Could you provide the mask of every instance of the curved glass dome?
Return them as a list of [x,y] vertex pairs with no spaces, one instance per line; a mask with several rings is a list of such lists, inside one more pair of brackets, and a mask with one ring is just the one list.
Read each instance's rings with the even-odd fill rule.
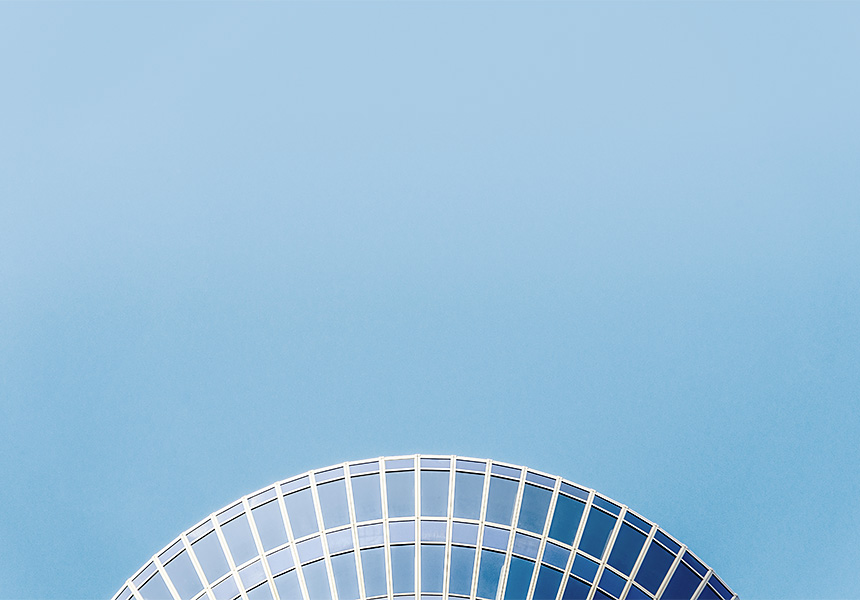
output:
[[503,600],[567,600],[638,599],[731,600],[736,597],[706,564],[663,530],[617,502],[561,478],[530,469],[488,460],[448,456],[412,455],[344,463],[287,479],[245,496],[181,534],[126,582],[113,600],[349,600],[389,598],[408,600],[464,599]]

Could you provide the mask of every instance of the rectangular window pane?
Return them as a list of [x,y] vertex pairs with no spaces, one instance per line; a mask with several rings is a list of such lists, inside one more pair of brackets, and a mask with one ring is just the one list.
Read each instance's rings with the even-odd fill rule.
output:
[[227,543],[227,545],[234,562],[238,566],[259,555],[248,522],[246,513],[221,526],[221,529]]
[[345,481],[341,479],[320,485],[317,488],[324,524],[327,529],[344,525],[350,522],[349,510],[346,491]]
[[314,600],[331,600],[331,592],[324,560],[319,561],[303,566],[302,569],[310,598]]
[[484,482],[484,474],[466,473],[457,472],[455,476],[454,516],[458,518],[476,519],[480,519],[480,514]]
[[447,516],[449,473],[448,471],[421,471],[421,514],[424,516]]
[[357,522],[382,519],[382,511],[380,479],[378,474],[373,474],[350,478],[353,494]]
[[451,550],[450,577],[449,582],[449,593],[454,594],[469,595],[471,590],[471,586],[475,554],[475,549],[453,546]]
[[360,551],[366,596],[370,597],[374,596],[383,595],[387,593],[385,558],[384,548],[364,549]]
[[286,507],[294,538],[300,538],[318,531],[318,525],[311,490],[307,487],[306,489],[292,493],[284,497]]
[[445,546],[441,545],[421,545],[421,593],[439,593],[443,592],[444,570]]
[[389,518],[415,516],[414,471],[403,471],[401,472],[386,473],[386,482],[388,513]]
[[492,477],[490,484],[489,495],[487,509],[486,520],[491,522],[510,525],[512,520],[514,503],[518,487],[518,482],[497,477]]
[[251,510],[252,515],[264,549],[267,551],[287,543],[288,540],[285,527],[278,502],[272,501]]
[[415,558],[414,553],[415,549],[413,545],[406,545],[404,546],[394,546],[390,548],[393,590],[395,594],[400,593],[410,593],[414,592],[415,568]]
[[359,594],[357,572],[354,553],[350,552],[332,558],[331,561],[337,592],[338,600],[358,600]]
[[493,551],[483,550],[481,553],[477,591],[477,597],[486,600],[492,600],[495,598],[501,572],[504,561],[504,555]]

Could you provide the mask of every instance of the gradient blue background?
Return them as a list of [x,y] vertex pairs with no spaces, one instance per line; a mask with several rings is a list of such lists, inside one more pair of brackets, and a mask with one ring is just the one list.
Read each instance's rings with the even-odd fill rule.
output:
[[860,598],[860,78],[860,3],[831,3],[49,4],[0,5],[0,351],[0,595],[4,599],[107,599],[154,552],[211,511],[279,478],[344,460],[411,452],[458,453],[524,464],[592,486],[655,520],[709,562],[744,599]]

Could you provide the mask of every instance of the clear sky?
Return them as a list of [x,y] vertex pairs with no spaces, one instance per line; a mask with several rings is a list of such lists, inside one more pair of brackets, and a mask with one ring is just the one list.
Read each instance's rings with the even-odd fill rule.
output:
[[860,2],[530,3],[83,3],[0,4],[0,591],[1,599],[107,599],[153,553],[208,513],[274,480],[344,460],[400,453],[454,453],[521,463],[593,487],[655,520],[711,564],[745,599],[860,598],[860,82]]

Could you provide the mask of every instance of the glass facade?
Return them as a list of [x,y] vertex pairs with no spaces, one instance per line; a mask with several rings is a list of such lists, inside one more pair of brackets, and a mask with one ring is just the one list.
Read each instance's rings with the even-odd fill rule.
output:
[[356,600],[365,599],[440,600],[444,598],[483,600],[732,600],[736,597],[717,575],[685,546],[625,506],[574,483],[530,469],[493,461],[451,456],[412,455],[346,463],[289,478],[244,497],[212,515],[179,536],[130,578],[112,600]]

